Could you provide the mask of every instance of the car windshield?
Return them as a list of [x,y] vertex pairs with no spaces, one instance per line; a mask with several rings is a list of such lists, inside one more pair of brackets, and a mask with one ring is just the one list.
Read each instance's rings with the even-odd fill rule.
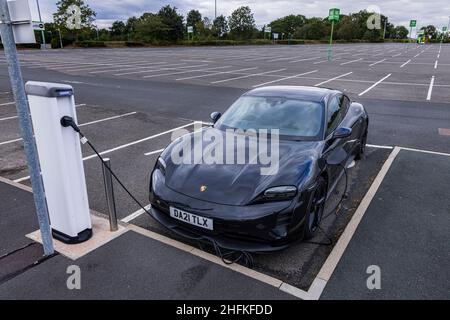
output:
[[323,105],[317,102],[299,100],[276,97],[242,96],[232,105],[216,123],[214,127],[224,129],[229,128],[246,130],[251,129],[259,130],[260,129],[278,129],[281,137],[298,139],[313,140],[317,139],[321,136],[323,120]]

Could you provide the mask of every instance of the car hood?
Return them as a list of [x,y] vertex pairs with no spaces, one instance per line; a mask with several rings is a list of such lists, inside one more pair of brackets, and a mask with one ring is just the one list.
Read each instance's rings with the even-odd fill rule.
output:
[[[188,163],[178,164],[180,161],[174,161],[173,152],[185,148],[181,154],[194,150],[193,138],[195,134],[191,133],[174,142],[163,152],[162,156],[166,163],[166,174],[165,181],[167,186],[175,191],[197,199],[227,205],[243,205],[247,204],[270,187],[291,185],[296,186],[301,186],[315,173],[320,147],[320,142],[308,141],[295,141],[279,140],[279,152],[278,171],[274,160],[271,164],[273,169],[269,175],[261,175],[261,169],[271,166],[260,164],[249,164],[247,159],[246,164],[222,164]],[[206,128],[200,131],[204,134],[220,135],[225,139],[225,132],[214,128]],[[201,141],[203,150],[212,143]],[[246,144],[245,152],[248,156],[249,148]]]

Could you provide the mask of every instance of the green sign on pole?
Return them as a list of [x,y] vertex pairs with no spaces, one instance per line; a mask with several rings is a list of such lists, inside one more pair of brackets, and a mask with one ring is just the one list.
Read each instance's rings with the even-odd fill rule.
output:
[[329,22],[330,20],[332,24],[331,29],[330,40],[328,54],[328,60],[331,61],[332,59],[332,47],[334,28],[334,24],[335,22],[339,22],[340,16],[340,9],[336,8],[333,8],[329,10],[329,18],[328,16]]
[[338,22],[340,19],[340,9],[336,8],[333,8],[329,10],[329,21],[333,21]]
[[410,27],[412,28],[416,27],[417,23],[417,20],[410,20]]

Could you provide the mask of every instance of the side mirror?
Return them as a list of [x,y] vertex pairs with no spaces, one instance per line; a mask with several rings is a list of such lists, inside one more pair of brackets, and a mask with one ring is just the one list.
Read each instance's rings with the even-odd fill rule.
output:
[[222,114],[219,112],[215,112],[211,113],[210,117],[214,124],[215,123],[220,119],[218,118],[220,118]]
[[339,127],[341,128],[337,128],[333,135],[333,138],[346,138],[350,136],[352,132],[352,130],[351,128],[343,127]]

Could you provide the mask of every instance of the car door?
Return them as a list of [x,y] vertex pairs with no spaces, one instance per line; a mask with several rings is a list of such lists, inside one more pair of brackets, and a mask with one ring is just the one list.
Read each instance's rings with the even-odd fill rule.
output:
[[330,183],[333,184],[342,172],[342,166],[345,166],[348,155],[351,136],[347,138],[334,138],[333,135],[336,129],[340,127],[345,117],[347,111],[347,107],[345,104],[344,95],[340,94],[336,94],[328,100],[326,111],[325,138],[325,146],[324,155],[325,159],[331,163],[328,167],[329,172],[329,176],[331,179]]

